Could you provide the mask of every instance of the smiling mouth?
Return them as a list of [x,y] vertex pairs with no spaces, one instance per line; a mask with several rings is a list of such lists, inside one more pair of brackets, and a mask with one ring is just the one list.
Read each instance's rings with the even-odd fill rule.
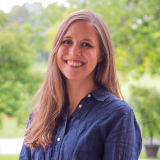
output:
[[70,66],[78,67],[84,65],[84,63],[79,61],[65,60],[66,63]]

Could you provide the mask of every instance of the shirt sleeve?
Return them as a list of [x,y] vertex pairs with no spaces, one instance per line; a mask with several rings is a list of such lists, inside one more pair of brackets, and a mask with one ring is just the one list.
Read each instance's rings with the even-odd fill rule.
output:
[[131,111],[127,113],[120,117],[108,135],[105,141],[104,151],[103,160],[138,160],[141,151],[142,145],[142,139],[141,135],[140,128],[136,120],[134,115],[133,110],[129,110]]
[[[24,141],[23,144],[19,157],[19,160],[31,160],[31,149],[24,144]],[[28,128],[30,124],[31,120],[31,113],[29,116],[28,124],[27,122],[27,127],[25,128]]]

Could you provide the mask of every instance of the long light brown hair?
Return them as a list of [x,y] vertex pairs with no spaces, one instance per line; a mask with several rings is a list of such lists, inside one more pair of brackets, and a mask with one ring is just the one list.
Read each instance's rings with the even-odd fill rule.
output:
[[45,79],[43,84],[37,92],[33,99],[34,106],[38,107],[34,107],[33,114],[30,125],[26,130],[25,144],[33,149],[37,146],[43,146],[44,150],[52,143],[51,139],[56,126],[57,120],[58,119],[65,101],[65,96],[67,94],[64,76],[62,74],[57,65],[56,58],[56,54],[58,50],[64,35],[70,25],[74,22],[78,20],[83,20],[89,22],[96,28],[99,40],[100,46],[100,50],[102,55],[102,59],[103,59],[100,63],[100,67],[98,71],[96,69],[95,78],[95,83],[100,87],[104,87],[110,92],[119,98],[123,98],[120,89],[116,73],[114,55],[114,51],[111,39],[110,34],[106,25],[102,18],[97,15],[92,11],[88,9],[84,9],[72,13],[63,20],[58,29],[55,36],[53,46],[48,62],[48,67]]

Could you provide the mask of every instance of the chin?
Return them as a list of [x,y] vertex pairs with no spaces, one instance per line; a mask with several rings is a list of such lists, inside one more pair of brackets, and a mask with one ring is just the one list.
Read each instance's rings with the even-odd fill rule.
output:
[[76,81],[80,80],[82,78],[76,77],[70,77],[72,76],[68,77],[65,76],[67,80]]

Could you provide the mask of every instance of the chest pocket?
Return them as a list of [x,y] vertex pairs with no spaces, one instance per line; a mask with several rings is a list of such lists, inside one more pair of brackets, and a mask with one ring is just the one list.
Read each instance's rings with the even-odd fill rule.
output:
[[90,152],[92,151],[95,144],[95,142],[97,134],[96,134],[98,130],[99,126],[88,123],[83,124],[83,123],[80,124],[77,122],[72,125],[72,126],[68,131],[65,136],[63,143],[63,146],[64,144],[66,149],[66,146],[69,150],[69,148],[74,150],[76,152],[81,151],[86,152]]

